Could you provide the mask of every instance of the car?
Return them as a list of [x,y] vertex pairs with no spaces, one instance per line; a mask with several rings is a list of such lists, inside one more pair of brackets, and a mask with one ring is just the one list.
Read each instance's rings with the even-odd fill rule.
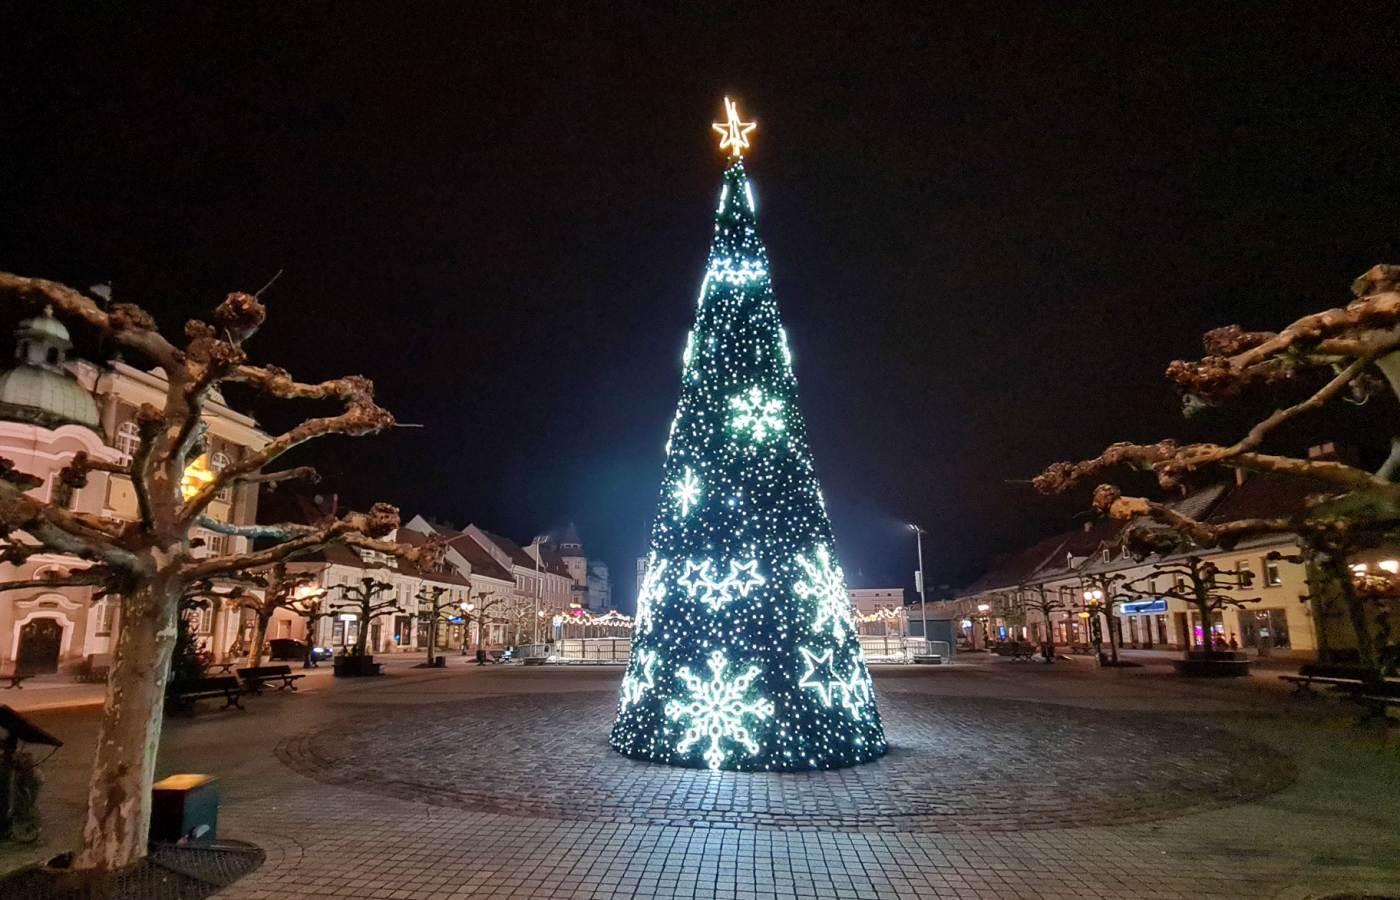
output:
[[[269,644],[270,649],[269,660],[305,660],[307,656],[307,644],[300,640],[286,638],[270,639]],[[316,661],[329,660],[333,655],[332,649],[324,647],[312,647],[311,652],[311,660]]]

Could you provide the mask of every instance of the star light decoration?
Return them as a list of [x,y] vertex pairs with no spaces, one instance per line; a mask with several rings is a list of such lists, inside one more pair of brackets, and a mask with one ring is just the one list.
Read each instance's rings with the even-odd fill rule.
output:
[[771,701],[761,697],[753,699],[748,696],[750,687],[762,669],[753,664],[743,673],[731,679],[724,679],[724,671],[728,664],[724,651],[716,650],[710,654],[707,664],[712,674],[708,682],[693,673],[686,667],[679,668],[675,674],[685,685],[689,696],[684,701],[673,699],[666,704],[666,714],[669,718],[686,724],[686,731],[676,746],[677,751],[685,753],[702,740],[708,741],[703,756],[710,769],[720,769],[730,754],[721,744],[726,741],[738,744],[750,755],[758,754],[760,747],[745,723],[746,719],[764,720],[773,715],[775,707]]
[[653,552],[648,557],[636,604],[635,627],[639,633],[650,633],[654,627],[654,606],[664,598],[665,594],[664,576],[668,561],[664,559],[658,559]]
[[799,556],[796,560],[805,573],[805,578],[800,579],[792,585],[794,593],[801,598],[814,601],[816,605],[812,626],[812,632],[820,632],[829,628],[833,638],[839,642],[855,632],[850,601],[845,589],[843,572],[839,566],[832,563],[829,550],[825,544],[817,544],[811,557]]
[[743,393],[730,397],[729,404],[733,414],[730,420],[730,427],[737,432],[749,431],[752,438],[756,443],[762,443],[786,429],[786,425],[780,414],[785,406],[782,400],[765,396],[761,388],[755,384]]
[[717,580],[711,573],[714,564],[712,560],[685,560],[685,570],[677,580],[678,584],[686,589],[688,596],[695,598],[699,593],[701,601],[713,612],[734,601],[736,591],[739,597],[748,597],[753,588],[765,585],[766,579],[757,572],[759,563],[755,558],[744,562],[733,560],[729,562],[729,573],[723,578]]
[[727,120],[723,123],[714,123],[711,128],[721,135],[720,150],[728,149],[733,157],[742,157],[743,150],[749,147],[748,134],[756,128],[756,122],[742,122],[737,111],[737,103],[725,96],[724,101]]
[[655,678],[653,670],[657,661],[657,651],[642,648],[637,654],[637,666],[627,674],[623,681],[620,693],[620,705],[622,709],[639,702],[643,694],[655,687]]
[[836,673],[833,648],[827,647],[819,654],[804,646],[799,648],[804,664],[805,670],[799,682],[799,686],[816,692],[824,706],[831,707],[835,699],[854,717],[860,718],[873,696],[868,672],[858,653],[851,656],[846,676]]

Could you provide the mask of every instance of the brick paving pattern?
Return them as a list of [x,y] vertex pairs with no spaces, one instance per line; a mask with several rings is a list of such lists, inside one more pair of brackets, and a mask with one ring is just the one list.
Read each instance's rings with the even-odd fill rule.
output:
[[[717,773],[636,762],[608,749],[606,727],[617,702],[614,692],[499,696],[474,703],[375,708],[282,741],[277,748],[278,758],[295,770],[319,781],[440,806],[595,822],[664,825],[720,825],[836,830],[1005,831],[1127,823],[1254,799],[1286,786],[1294,775],[1290,760],[1260,743],[1180,717],[1096,711],[1001,700],[890,694],[880,701],[892,751],[880,760],[851,768],[807,773]],[[948,774],[957,772],[957,791],[948,790]],[[1081,777],[1086,770],[1099,773],[1087,783]]]
[[[749,774],[743,791],[735,774],[662,769],[616,757],[601,748],[620,672],[460,668],[430,673],[391,666],[388,678],[347,682],[311,678],[302,693],[250,699],[248,712],[205,713],[168,724],[157,772],[213,772],[223,788],[220,834],[266,848],[265,866],[217,896],[232,900],[450,900],[470,898],[569,898],[573,900],[780,900],[1164,898],[1315,899],[1340,891],[1400,896],[1400,747],[1378,729],[1357,729],[1354,712],[1330,701],[1292,701],[1274,679],[1252,678],[1226,685],[1183,682],[1161,667],[1106,672],[1075,664],[1033,668],[990,663],[941,670],[876,670],[876,687],[899,751],[873,766],[809,776]],[[46,768],[47,844],[23,852],[49,855],[75,843],[96,711],[39,713],[39,722],[70,742]],[[848,821],[853,803],[858,815],[893,820],[922,815],[920,830]],[[688,812],[683,824],[661,805],[668,783]],[[1019,805],[1059,799],[1058,809],[1025,820]],[[1020,830],[999,830],[976,820],[992,807]],[[15,865],[17,851],[0,846],[0,868]],[[754,812],[750,828],[730,815]],[[787,783],[824,786],[789,792]]]

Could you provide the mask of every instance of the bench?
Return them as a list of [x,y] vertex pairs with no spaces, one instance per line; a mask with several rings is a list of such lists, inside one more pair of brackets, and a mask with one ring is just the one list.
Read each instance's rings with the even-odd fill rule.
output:
[[1279,675],[1279,679],[1294,685],[1294,694],[1301,696],[1318,696],[1311,690],[1314,683],[1355,692],[1365,687],[1365,682],[1359,679],[1330,676],[1297,674],[1299,675]]
[[1384,694],[1363,693],[1354,695],[1350,698],[1362,705],[1365,712],[1363,722],[1375,718],[1382,718],[1389,719],[1389,709],[1400,709],[1400,696]]
[[290,689],[297,691],[296,680],[304,678],[304,674],[293,674],[289,666],[285,665],[275,665],[243,668],[237,670],[238,678],[242,680],[247,687],[248,691],[255,694],[261,693],[264,684],[280,682],[277,687],[278,691]]
[[175,707],[186,707],[192,709],[195,701],[202,699],[223,697],[226,701],[222,709],[233,707],[243,710],[240,699],[243,689],[238,678],[231,676],[212,676],[192,680],[178,684],[175,689],[170,701]]
[[1012,645],[1010,649],[1010,656],[1012,661],[1032,661],[1036,654],[1036,648],[1030,643],[1017,642]]

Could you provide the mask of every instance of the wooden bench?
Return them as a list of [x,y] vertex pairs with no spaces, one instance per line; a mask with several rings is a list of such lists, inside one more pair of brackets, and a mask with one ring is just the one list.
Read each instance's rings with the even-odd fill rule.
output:
[[1032,661],[1036,654],[1036,649],[1033,644],[1022,642],[1016,642],[1011,646],[1010,653],[1010,657],[1013,662],[1018,661]]
[[220,709],[237,708],[243,710],[240,699],[243,689],[238,678],[231,676],[212,676],[191,680],[180,684],[170,700],[175,707],[183,707],[192,709],[195,702],[201,699],[224,697],[225,705]]
[[1279,675],[1279,679],[1294,685],[1294,694],[1302,696],[1318,696],[1311,691],[1314,683],[1326,686],[1345,689],[1349,691],[1359,691],[1365,687],[1365,683],[1361,679],[1321,675],[1299,674],[1297,675]]
[[285,665],[274,665],[243,668],[237,670],[238,677],[246,686],[248,691],[255,694],[261,693],[264,684],[280,682],[276,690],[297,690],[296,680],[304,678],[304,674],[293,674],[289,666]]
[[1380,718],[1389,719],[1389,709],[1400,709],[1400,695],[1362,693],[1354,695],[1350,698],[1362,705],[1365,712],[1364,719]]

